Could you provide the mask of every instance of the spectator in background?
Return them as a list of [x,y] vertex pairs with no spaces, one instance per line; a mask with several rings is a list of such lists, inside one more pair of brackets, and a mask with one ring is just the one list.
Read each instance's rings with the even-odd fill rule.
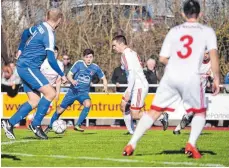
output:
[[[144,70],[144,73],[149,84],[157,84],[159,81],[159,76],[157,71],[156,70],[156,61],[154,59],[150,58],[149,60],[148,58],[146,65],[147,67],[146,68],[148,69]],[[155,87],[149,87],[149,93],[156,93],[157,88]]]
[[67,75],[72,66],[70,58],[67,54],[65,54],[63,55],[63,59],[64,71],[65,75]]
[[[67,77],[67,75],[72,66],[70,58],[67,54],[64,53],[62,57],[63,61],[64,69],[64,73]],[[70,87],[66,87],[62,86],[61,88],[61,92],[67,92],[69,88]],[[64,83],[67,84],[71,84],[68,82]]]
[[8,65],[3,67],[2,79],[1,86],[2,92],[7,92],[7,94],[11,97],[12,97],[16,96],[18,92],[21,85],[21,80],[17,72],[17,70],[14,62],[10,62]]
[[[112,80],[112,83],[116,85],[116,92],[125,92],[125,91],[127,87],[119,87],[119,84],[127,84],[127,78],[126,73],[123,66],[121,65],[117,67],[116,67],[113,72],[111,82]],[[125,125],[124,121],[119,119],[115,119],[112,125],[110,126],[115,127],[122,125],[125,126]]]
[[112,78],[111,80],[113,84],[116,84],[116,92],[123,92],[125,91],[127,87],[119,87],[119,84],[127,84],[127,77],[123,66],[121,65],[117,67],[114,69],[113,75],[112,73]]

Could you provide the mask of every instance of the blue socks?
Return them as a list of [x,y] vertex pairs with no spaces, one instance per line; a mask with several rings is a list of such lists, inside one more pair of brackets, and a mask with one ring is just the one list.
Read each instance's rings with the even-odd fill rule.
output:
[[60,114],[57,113],[57,110],[53,115],[50,122],[49,127],[52,128],[52,125],[54,121],[58,120],[58,119],[60,115]]
[[40,100],[38,105],[36,114],[33,121],[32,120],[32,124],[33,126],[37,126],[41,125],[41,123],[49,108],[51,102],[49,101],[44,97],[43,96]]
[[18,122],[28,115],[28,113],[32,110],[32,106],[27,102],[23,104],[22,104],[17,112],[9,119],[9,123],[13,125],[13,126],[17,124]]
[[87,116],[89,112],[90,108],[91,107],[84,107],[82,111],[76,124],[77,125],[79,125],[79,127]]

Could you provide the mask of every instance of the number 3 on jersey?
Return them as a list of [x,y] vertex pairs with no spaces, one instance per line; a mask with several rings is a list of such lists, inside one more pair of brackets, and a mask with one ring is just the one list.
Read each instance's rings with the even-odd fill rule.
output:
[[181,37],[180,40],[182,42],[186,40],[188,41],[182,46],[185,48],[186,48],[186,53],[182,53],[181,51],[178,51],[177,54],[180,58],[185,59],[189,57],[192,53],[192,48],[190,46],[193,42],[193,37],[189,35],[185,35]]

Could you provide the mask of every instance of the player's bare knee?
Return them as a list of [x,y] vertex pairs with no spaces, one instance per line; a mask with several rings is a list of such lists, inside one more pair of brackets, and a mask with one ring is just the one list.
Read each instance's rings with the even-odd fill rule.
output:
[[85,100],[83,104],[85,106],[83,107],[87,107],[90,108],[91,106],[91,101],[89,100]]
[[32,109],[36,108],[38,106],[39,100],[30,100],[27,102],[31,105]]
[[120,109],[123,113],[125,113],[126,103],[125,102],[121,102]]
[[131,111],[131,115],[133,119],[138,119],[136,120],[140,119],[139,111],[137,110],[133,111]]
[[59,106],[57,109],[57,114],[62,114],[65,110],[65,109]]

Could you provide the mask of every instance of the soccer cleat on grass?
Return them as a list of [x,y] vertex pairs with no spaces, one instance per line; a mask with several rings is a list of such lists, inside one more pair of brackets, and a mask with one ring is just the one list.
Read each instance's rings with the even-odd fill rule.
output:
[[180,130],[176,131],[174,129],[173,133],[174,135],[178,135],[181,134]]
[[2,126],[5,132],[6,137],[10,139],[16,139],[13,131],[13,125],[8,122],[10,121],[4,121],[3,119],[2,124]]
[[125,146],[123,153],[123,156],[129,156],[133,155],[134,151],[134,147],[133,149],[132,145],[128,144],[130,145]]
[[188,154],[186,155],[193,157],[191,158],[200,159],[202,157],[197,148],[196,148],[189,143],[187,143],[185,149],[185,154]]
[[42,126],[32,126],[32,124],[29,125],[30,130],[34,131],[33,132],[38,138],[43,139],[48,139],[48,137],[43,131],[41,127]]
[[124,135],[133,135],[133,133],[130,133],[129,131],[123,134]]
[[52,130],[52,128],[48,126],[44,129],[44,133],[47,134]]
[[163,129],[164,131],[167,130],[169,124],[168,121],[168,114],[166,113],[161,114],[164,116],[163,119],[160,120],[163,126]]
[[84,128],[83,130],[80,126],[76,125],[74,128],[75,131],[84,132]]

